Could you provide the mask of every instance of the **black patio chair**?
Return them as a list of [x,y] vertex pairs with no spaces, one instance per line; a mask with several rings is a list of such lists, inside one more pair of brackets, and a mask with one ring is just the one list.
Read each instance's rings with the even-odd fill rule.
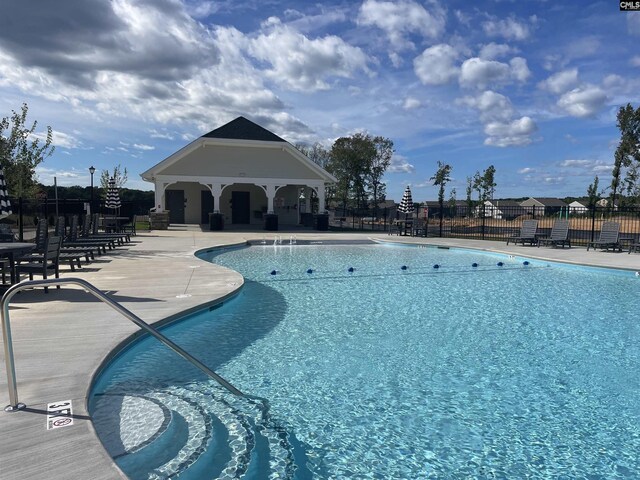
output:
[[553,226],[549,237],[545,238],[538,238],[538,247],[542,244],[555,247],[562,246],[563,249],[566,244],[571,249],[571,243],[568,237],[569,229],[569,220],[556,220]]
[[610,249],[621,251],[622,249],[619,239],[620,222],[607,221],[602,224],[598,240],[587,243],[587,251],[592,247],[595,249],[599,248],[607,251]]
[[[31,281],[34,275],[42,275],[44,279],[53,274],[55,278],[59,278],[59,262],[61,238],[56,236],[50,236],[47,240],[45,249],[41,259],[37,259],[25,260],[19,259],[19,263],[16,266],[16,272],[18,279],[23,272],[28,274]],[[45,287],[45,293],[48,293],[48,287]],[[58,284],[56,288],[60,288]]]
[[530,243],[528,244],[533,245],[537,243],[537,232],[538,220],[528,219],[530,220],[524,220],[521,228],[520,233],[514,236],[507,238],[507,246],[511,242],[516,243],[514,244],[520,243],[524,246],[525,243]]

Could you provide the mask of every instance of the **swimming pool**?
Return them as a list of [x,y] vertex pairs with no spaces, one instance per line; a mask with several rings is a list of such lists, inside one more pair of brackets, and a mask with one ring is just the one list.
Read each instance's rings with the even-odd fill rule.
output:
[[638,322],[640,279],[629,272],[563,266],[472,251],[380,245],[326,246],[322,245],[264,246],[206,252],[201,257],[241,272],[247,281],[240,294],[218,308],[201,312],[164,329],[164,333],[246,393],[260,398],[246,400],[230,396],[152,338],[139,341],[120,355],[96,381],[90,407],[98,434],[116,461],[131,478],[301,478],[637,478],[640,471],[640,328]]

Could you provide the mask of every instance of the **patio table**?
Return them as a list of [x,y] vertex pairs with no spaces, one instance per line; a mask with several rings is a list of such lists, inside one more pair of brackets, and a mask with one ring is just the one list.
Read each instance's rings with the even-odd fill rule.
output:
[[15,264],[15,257],[16,255],[20,256],[31,251],[35,248],[35,244],[24,242],[10,242],[8,243],[0,243],[0,258],[6,258],[9,260],[10,268],[11,284],[17,283],[17,278]]

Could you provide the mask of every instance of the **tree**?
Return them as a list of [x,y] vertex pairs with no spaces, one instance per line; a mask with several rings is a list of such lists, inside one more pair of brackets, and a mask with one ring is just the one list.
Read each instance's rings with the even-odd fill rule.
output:
[[325,169],[337,178],[337,194],[341,200],[346,214],[346,208],[351,203],[356,207],[361,207],[366,201],[366,193],[367,175],[373,159],[376,154],[376,148],[369,136],[359,133],[349,137],[341,137],[334,142],[330,152],[330,160]]
[[34,197],[38,189],[35,174],[35,168],[54,152],[55,147],[51,145],[53,137],[52,128],[48,125],[46,137],[43,142],[34,134],[38,121],[34,121],[30,127],[27,126],[28,105],[24,102],[20,112],[12,111],[11,117],[5,117],[0,120],[0,165],[4,170],[8,190],[10,194],[19,197]]
[[473,190],[473,178],[471,177],[467,177],[466,180],[467,180],[466,191],[466,198],[467,210],[466,214],[468,218],[471,214],[473,206],[472,194]]
[[456,190],[457,189],[453,188],[450,193],[449,204],[449,213],[452,218],[456,216],[457,210]]
[[100,184],[103,191],[103,198],[106,198],[107,193],[109,186],[110,179],[112,178],[115,180],[115,184],[117,188],[122,188],[128,179],[128,173],[126,167],[123,170],[119,163],[113,170],[112,174],[107,170],[101,171]]
[[611,202],[612,208],[615,208],[617,198],[623,183],[622,177],[623,169],[625,173],[624,183],[628,192],[636,195],[638,191],[637,185],[638,181],[638,165],[640,162],[640,107],[634,109],[630,103],[625,106],[620,108],[617,115],[617,125],[621,134],[620,141],[614,155],[614,166],[612,171],[611,194]]
[[371,191],[374,208],[374,217],[378,217],[378,204],[386,199],[386,186],[382,179],[391,162],[391,158],[394,152],[393,143],[390,139],[379,136],[377,136],[372,139],[376,154],[371,158],[371,162],[368,169],[367,180],[368,185]]
[[473,187],[478,193],[478,199],[481,204],[488,199],[492,199],[495,191],[496,184],[494,179],[495,175],[495,167],[491,164],[487,169],[486,168],[481,176],[478,170],[474,175],[473,180]]
[[595,207],[600,197],[598,190],[599,183],[599,179],[597,175],[596,175],[592,184],[590,184],[587,190],[588,202],[588,206],[590,209]]
[[317,142],[310,146],[303,144],[296,144],[294,147],[306,156],[312,161],[324,169],[328,163],[330,159],[330,152],[323,146],[318,142]]

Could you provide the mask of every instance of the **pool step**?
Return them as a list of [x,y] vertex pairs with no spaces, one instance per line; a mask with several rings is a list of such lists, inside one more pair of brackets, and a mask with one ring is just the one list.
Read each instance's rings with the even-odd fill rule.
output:
[[264,477],[262,472],[269,471],[269,478],[287,479],[302,478],[294,473],[303,471],[307,468],[295,466],[306,463],[306,456],[300,454],[301,449],[292,447],[288,433],[272,419],[267,401],[256,397],[242,398],[226,393],[216,387],[206,390],[202,387],[181,386],[155,390],[145,389],[138,393],[127,387],[127,393],[113,393],[99,397],[96,401],[93,416],[96,429],[106,448],[130,479],[163,479],[176,477],[198,479]]

